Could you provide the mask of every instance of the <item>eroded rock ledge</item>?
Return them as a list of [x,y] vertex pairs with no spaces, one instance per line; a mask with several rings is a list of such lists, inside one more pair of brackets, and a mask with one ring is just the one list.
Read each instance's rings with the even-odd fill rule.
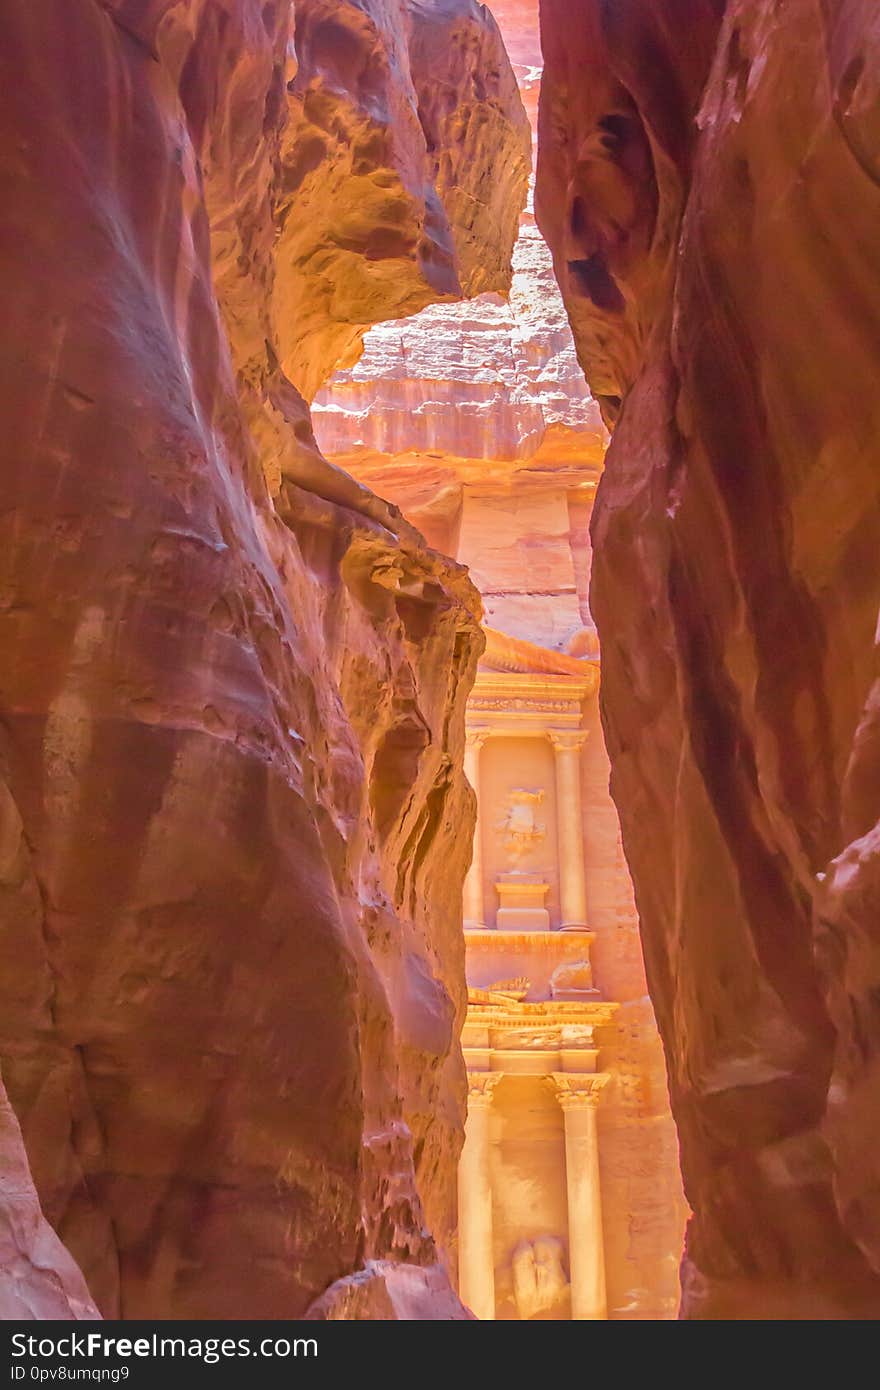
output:
[[762,0],[541,0],[545,62],[537,199],[588,379],[616,427],[594,517],[592,606],[602,639],[604,719],[626,848],[636,887],[652,993],[664,1037],[688,1197],[694,1210],[684,1270],[685,1316],[876,1317],[880,1308],[880,1163],[874,1138],[880,1102],[877,909],[880,856],[876,629],[880,592],[878,487],[880,283],[876,230],[880,213],[880,23],[870,1]]
[[34,1319],[93,1320],[99,1317],[80,1270],[43,1215],[30,1173],[17,1120],[0,1081],[0,1317],[3,1321]]
[[[456,1033],[464,994],[459,900],[473,807],[461,770],[464,705],[480,647],[477,597],[463,570],[430,551],[398,514],[319,456],[303,399],[370,322],[434,298],[504,285],[527,170],[526,125],[493,21],[471,0],[338,1],[212,0],[72,0],[51,10],[12,0],[0,20],[4,333],[0,362],[6,455],[0,492],[0,1058],[43,1210],[79,1264],[102,1313],[152,1317],[295,1317],[350,1276],[380,1277],[386,1294],[355,1299],[350,1316],[463,1316],[445,1285],[441,1256],[450,1230],[464,1091]],[[422,78],[437,24],[448,63],[441,110],[427,102]],[[325,222],[316,213],[313,183],[325,189]],[[388,1262],[426,1271],[392,1278]]]

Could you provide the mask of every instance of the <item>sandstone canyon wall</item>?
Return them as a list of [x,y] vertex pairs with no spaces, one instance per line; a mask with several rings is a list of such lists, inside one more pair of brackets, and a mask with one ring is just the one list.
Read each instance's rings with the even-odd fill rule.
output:
[[880,1100],[878,1001],[878,744],[877,623],[880,589],[877,439],[880,435],[880,255],[880,15],[871,0],[616,0],[542,0],[544,67],[537,200],[587,377],[615,429],[593,519],[592,606],[603,644],[602,709],[628,860],[633,873],[651,989],[665,1043],[691,1220],[683,1278],[686,1317],[876,1317],[880,1308],[880,1171],[875,1139]]
[[[465,1086],[457,1039],[464,998],[460,898],[474,805],[461,771],[464,704],[481,645],[478,597],[462,568],[431,551],[398,513],[320,457],[303,402],[372,321],[440,298],[504,288],[528,162],[526,123],[494,21],[466,0],[60,0],[48,6],[10,0],[0,17],[1,267],[6,319],[0,358],[5,450],[0,493],[0,1059],[40,1202],[106,1316],[196,1317],[464,1316],[447,1285],[441,1256],[451,1225]],[[88,1298],[59,1255],[72,1312]]]

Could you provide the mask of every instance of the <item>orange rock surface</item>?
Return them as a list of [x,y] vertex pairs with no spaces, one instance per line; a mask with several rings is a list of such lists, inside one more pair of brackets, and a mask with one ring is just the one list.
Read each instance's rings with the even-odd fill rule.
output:
[[880,212],[880,23],[870,1],[763,0],[541,0],[545,57],[537,201],[588,379],[615,428],[593,520],[592,608],[603,643],[603,716],[628,860],[633,873],[652,994],[664,1038],[691,1220],[684,1274],[685,1317],[876,1317],[880,1311],[880,1187],[874,1138],[880,1097],[877,1008],[878,748],[876,629],[880,596],[878,479],[880,299],[876,229]]
[[[11,0],[0,17],[3,334],[0,389],[6,423],[0,509],[0,1060],[43,1211],[79,1264],[101,1312],[130,1317],[221,1317],[359,1316],[464,1316],[444,1274],[465,1095],[457,1035],[464,1001],[460,901],[474,807],[461,771],[464,703],[481,646],[478,598],[461,567],[430,551],[400,514],[320,457],[303,399],[372,320],[437,297],[504,285],[526,160],[524,116],[490,15],[471,0],[445,0],[432,15],[415,0],[258,0],[72,0],[47,14],[28,0]],[[442,108],[422,97],[428,50],[440,41],[445,59]],[[84,1295],[67,1269],[70,1311]]]
[[407,315],[436,300],[451,300],[510,288],[510,256],[528,164],[528,123],[496,23],[486,8],[472,0],[400,0],[390,5],[339,0],[296,0],[296,54],[286,70],[289,114],[281,139],[276,221],[279,239],[272,308],[282,364],[290,379],[308,399],[341,360],[356,358],[365,329],[379,320]]

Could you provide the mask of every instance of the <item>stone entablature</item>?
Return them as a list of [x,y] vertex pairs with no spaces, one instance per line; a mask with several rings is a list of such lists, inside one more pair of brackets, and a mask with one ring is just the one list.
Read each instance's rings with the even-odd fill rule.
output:
[[556,1073],[578,1075],[595,1073],[598,1051],[593,1031],[611,1023],[620,1005],[596,997],[584,1002],[546,1000],[531,1002],[514,999],[504,992],[472,987],[468,988],[468,1009],[462,1041],[465,1060],[470,1072],[525,1075],[548,1077]]
[[468,734],[475,739],[511,735],[546,737],[550,731],[580,730],[583,702],[598,690],[598,676],[591,665],[586,664],[583,677],[558,674],[479,670],[466,714]]
[[469,987],[466,1029],[483,1028],[495,1031],[512,1029],[522,1034],[538,1029],[542,1034],[573,1029],[588,1030],[609,1025],[619,1007],[617,1003],[597,999],[587,1002],[563,1001],[541,1001],[535,1002],[515,1001],[493,991]]
[[466,936],[467,944],[475,950],[493,950],[504,951],[515,945],[526,945],[531,949],[539,950],[562,960],[573,958],[579,951],[588,950],[596,935],[588,930],[566,933],[564,939],[553,936],[549,937],[542,931],[530,932],[526,931],[506,932],[483,928],[467,929]]

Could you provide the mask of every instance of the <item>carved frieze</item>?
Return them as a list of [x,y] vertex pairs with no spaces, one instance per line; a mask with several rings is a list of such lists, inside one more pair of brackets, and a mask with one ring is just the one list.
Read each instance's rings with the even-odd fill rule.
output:
[[578,702],[565,700],[547,700],[520,698],[502,698],[472,697],[469,703],[470,712],[518,710],[519,711],[533,711],[538,713],[580,715],[580,706]]

